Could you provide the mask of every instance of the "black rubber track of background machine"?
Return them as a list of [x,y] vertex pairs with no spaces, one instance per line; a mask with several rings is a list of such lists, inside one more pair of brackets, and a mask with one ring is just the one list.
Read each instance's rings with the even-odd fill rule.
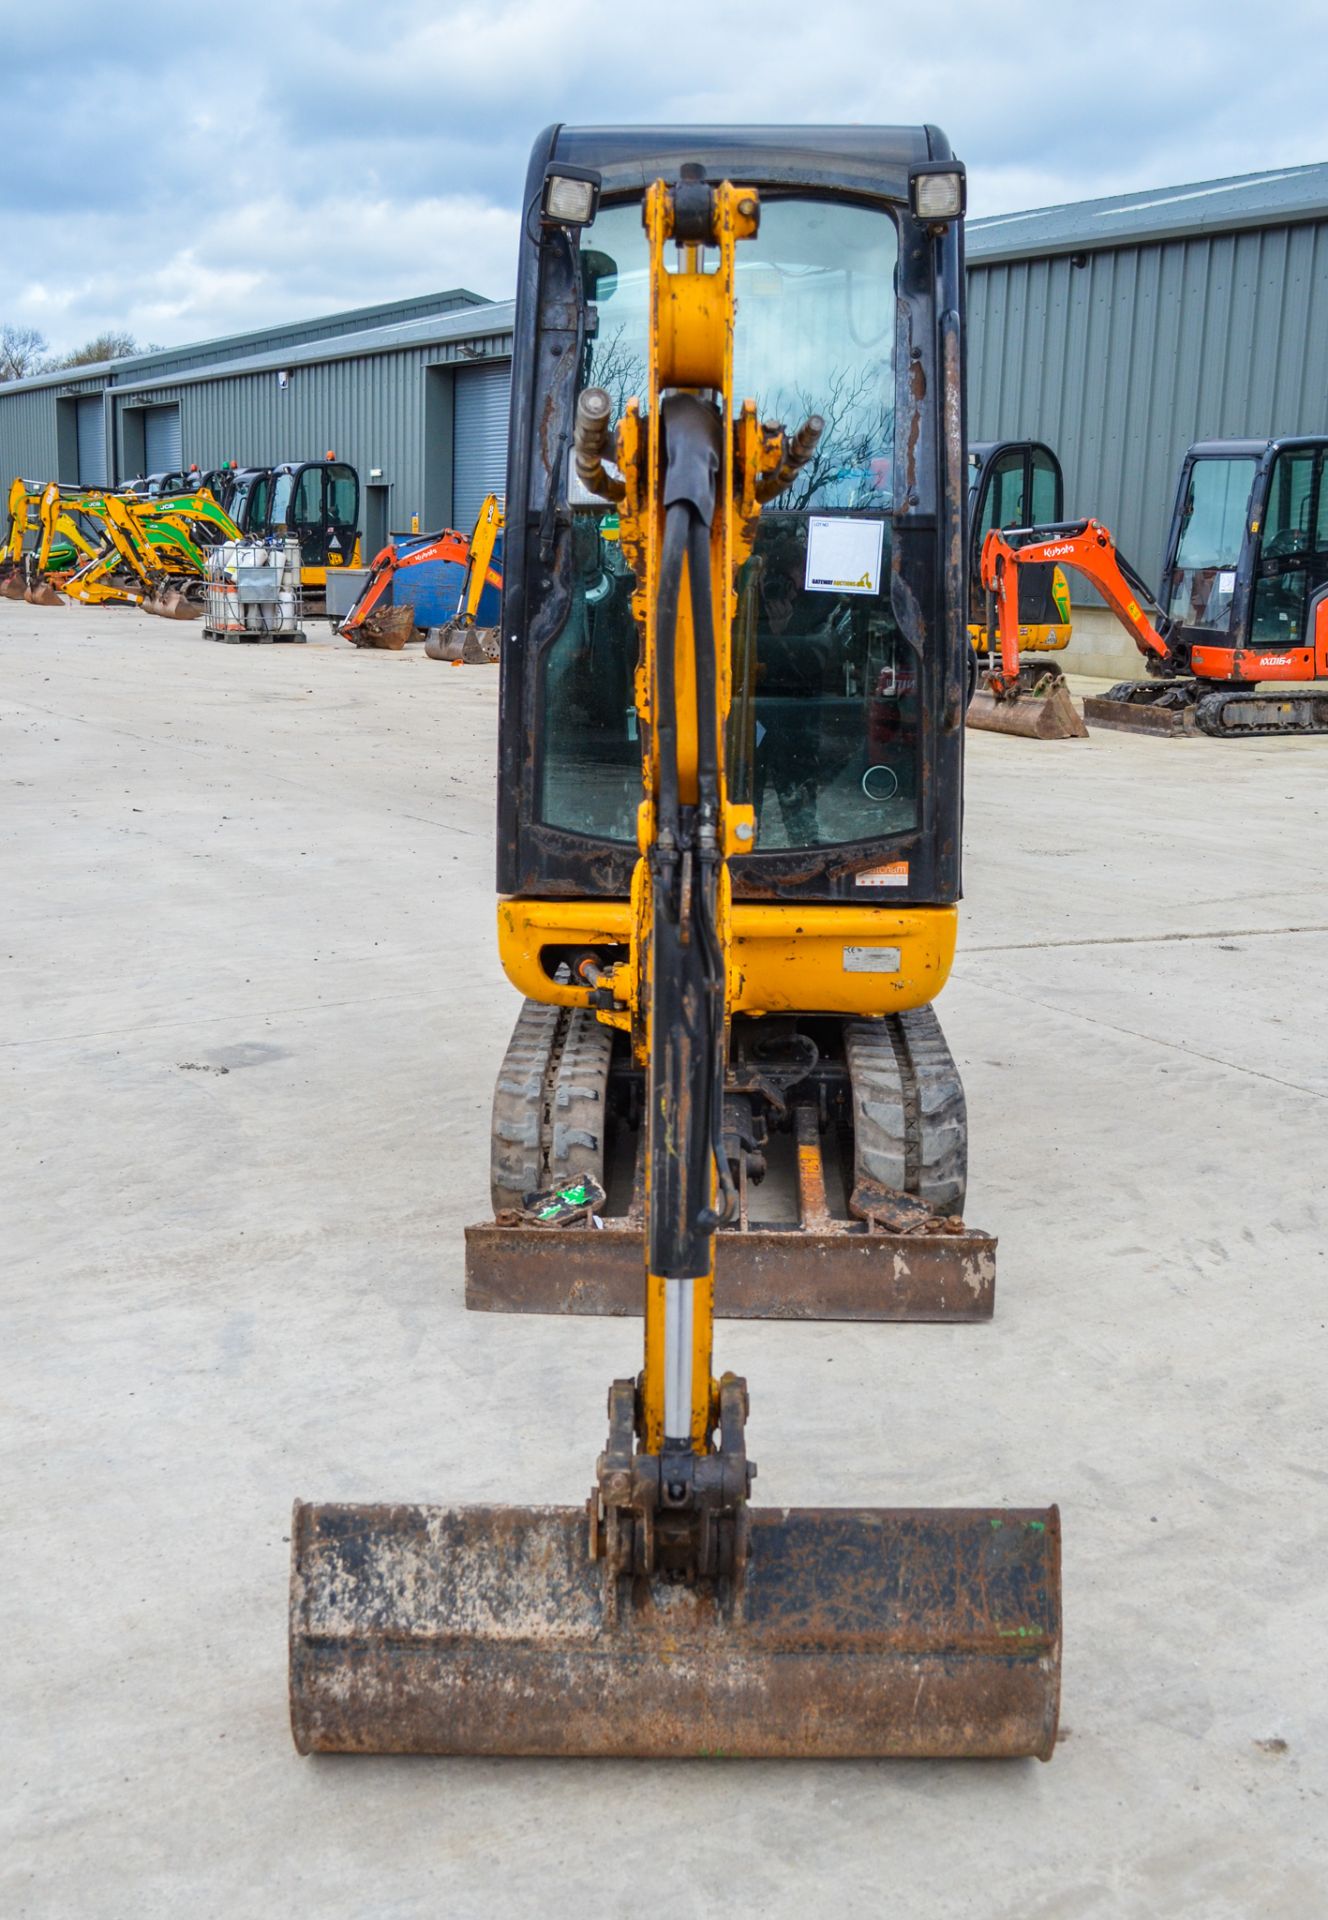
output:
[[1281,689],[1251,692],[1236,689],[1205,694],[1195,708],[1196,729],[1210,737],[1231,739],[1299,735],[1320,735],[1328,732],[1328,691],[1313,686],[1299,687],[1288,685]]
[[932,1005],[898,1015],[845,1023],[845,1047],[853,1093],[855,1177],[872,1179],[887,1187],[913,1194],[940,1213],[963,1213],[967,1175],[967,1117],[963,1084]]
[[526,1194],[567,1183],[588,1174],[603,1181],[606,1090],[613,1043],[612,1030],[600,1023],[591,1010],[560,1008],[526,999],[518,1018],[496,1082],[491,1127],[491,1192],[495,1212],[520,1207]]

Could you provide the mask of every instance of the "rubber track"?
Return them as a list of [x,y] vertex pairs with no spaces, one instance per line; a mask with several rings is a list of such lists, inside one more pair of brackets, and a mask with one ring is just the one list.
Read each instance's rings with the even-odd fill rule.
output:
[[588,1173],[603,1181],[606,1092],[613,1040],[612,1033],[590,1010],[559,1008],[526,999],[518,1018],[496,1082],[491,1126],[491,1192],[495,1212],[520,1206],[527,1193],[549,1189]]
[[967,1162],[967,1116],[962,1081],[931,1005],[894,1016],[845,1023],[845,1049],[853,1092],[855,1175],[914,1195],[941,1213],[962,1213],[966,1196]]
[[[1209,737],[1236,738],[1328,734],[1328,694],[1318,689],[1288,684],[1284,690],[1260,692],[1228,691],[1207,694],[1199,700],[1195,710],[1195,723],[1198,730]],[[1262,707],[1274,711],[1266,725],[1254,720],[1240,720],[1233,717],[1239,709],[1258,711]],[[1296,709],[1296,717],[1290,718],[1276,710],[1289,705]]]

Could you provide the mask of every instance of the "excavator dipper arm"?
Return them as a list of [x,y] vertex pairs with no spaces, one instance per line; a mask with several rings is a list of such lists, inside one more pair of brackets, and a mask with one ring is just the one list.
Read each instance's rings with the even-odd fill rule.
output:
[[1002,667],[988,681],[996,694],[1015,689],[1020,678],[1018,573],[1022,566],[1051,563],[1076,572],[1089,581],[1129,631],[1154,672],[1166,674],[1184,671],[1170,636],[1170,624],[1136,571],[1117,551],[1109,530],[1092,519],[1050,527],[1002,530],[994,528],[985,537],[980,560],[982,583],[989,596],[994,594]]

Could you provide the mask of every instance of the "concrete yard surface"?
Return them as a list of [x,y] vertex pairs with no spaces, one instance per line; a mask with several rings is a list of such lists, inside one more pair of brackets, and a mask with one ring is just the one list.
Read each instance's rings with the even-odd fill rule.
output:
[[517,1000],[498,969],[492,921],[496,674],[342,646],[227,648],[176,622],[0,601],[3,876],[3,1741],[0,1914],[30,1917],[387,1916],[898,1916],[900,1920],[1319,1920],[1328,1910],[1328,1450],[1325,1446],[1325,1117],[1328,1113],[1328,741],[1225,743],[1105,735],[1054,745],[970,735],[962,951],[939,1010],[969,1088],[972,1221],[1000,1234],[996,1320],[984,1327],[722,1324],[717,1359],[749,1377],[758,1497],[767,1504],[1061,1504],[1065,1539],[1063,1740],[1051,1765],[299,1759],[286,1724],[286,1595],[292,1498],[581,1501],[603,1441],[607,1382],[638,1365],[639,1324],[466,1314],[461,1229],[486,1213],[488,1105]]

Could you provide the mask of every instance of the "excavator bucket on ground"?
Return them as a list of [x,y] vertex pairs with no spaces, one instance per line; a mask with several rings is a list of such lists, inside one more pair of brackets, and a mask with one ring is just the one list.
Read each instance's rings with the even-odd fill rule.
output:
[[142,600],[142,611],[159,617],[176,620],[202,619],[204,611],[203,604],[178,587],[166,586],[152,592]]
[[41,607],[50,607],[63,606],[65,602],[48,579],[37,577],[24,590],[21,597],[29,604]]
[[1056,1737],[1059,1683],[1059,1524],[1057,1510],[751,1510],[746,1574],[728,1594],[660,1572],[620,1594],[589,1555],[585,1508],[296,1505],[292,1530],[291,1711],[299,1751],[662,1758],[1051,1757]]
[[1020,666],[1018,690],[1007,694],[994,690],[989,675],[974,694],[967,711],[966,724],[973,729],[1038,740],[1059,740],[1088,737],[1088,728],[1074,704],[1058,665],[1046,663]]
[[[585,1507],[296,1504],[292,1530],[289,1708],[299,1751],[610,1757],[1051,1757],[1056,1738],[1060,1668],[1060,1536],[1057,1509],[752,1508],[745,1381],[712,1373],[718,1230],[740,1220],[764,1144],[740,1095],[755,1088],[773,1113],[815,1073],[817,1046],[789,1020],[774,1021],[770,1048],[738,1033],[741,994],[758,1027],[789,1006],[789,968],[763,999],[739,908],[760,819],[740,766],[759,729],[733,692],[736,585],[757,575],[775,639],[759,735],[797,743],[810,648],[828,687],[850,682],[826,667],[831,645],[879,644],[884,518],[819,520],[761,558],[754,549],[763,505],[844,462],[818,413],[790,434],[735,395],[735,248],[758,235],[761,183],[777,188],[768,244],[776,295],[813,265],[844,311],[818,310],[818,337],[849,339],[861,311],[912,302],[906,337],[939,344],[942,314],[954,330],[921,369],[864,360],[866,422],[926,406],[945,457],[918,469],[916,548],[896,561],[928,596],[963,528],[960,179],[943,181],[953,220],[937,239],[934,201],[912,212],[909,166],[924,162],[931,192],[942,135],[868,131],[853,167],[840,130],[768,129],[607,138],[603,158],[629,204],[609,207],[604,239],[578,261],[578,229],[595,218],[594,135],[571,135],[573,162],[562,177],[556,128],[537,146],[526,203],[544,209],[541,233],[523,235],[522,296],[547,313],[521,329],[513,383],[514,517],[543,596],[572,578],[573,549],[593,563],[563,664],[578,721],[577,803],[620,788],[633,803],[619,860],[632,921],[624,934],[554,956],[582,1015],[625,1045],[640,1079],[641,1205],[630,1210],[644,1323],[641,1373],[610,1386],[607,1439]],[[872,660],[859,725],[819,771],[853,824],[893,801],[897,786],[862,781],[858,752],[908,767],[921,730],[938,756],[940,729],[910,676]],[[641,282],[643,399],[631,399],[616,427],[608,388],[585,384],[585,314],[555,357],[536,344],[541,323],[563,341],[591,278]],[[861,938],[865,909],[840,902],[835,942],[809,1003],[823,1015],[870,1008],[874,977],[904,978],[907,940],[940,921],[882,907]],[[871,1082],[866,1056],[892,1043],[884,1021],[851,1021],[830,1077],[813,1086],[791,1137],[808,1162],[800,1187],[816,1217],[813,1142]],[[880,841],[901,835],[920,861],[923,817],[947,845],[957,839],[962,740],[948,739],[949,771],[925,809],[867,816]],[[966,642],[961,568],[947,576],[934,634],[936,712],[958,715]],[[859,1227],[905,1228],[928,1209],[862,1171],[848,1205]],[[806,315],[798,300],[763,316],[758,335],[771,369],[805,359]],[[781,770],[785,850],[796,890],[815,858],[807,798]],[[529,617],[508,584],[504,695],[517,688],[526,617],[546,645],[557,600],[536,596]],[[605,1188],[586,1179],[581,1190],[531,1198],[536,1219],[591,1209]],[[821,923],[797,893],[766,908],[767,938]],[[617,655],[589,630],[586,607],[626,607],[633,607]],[[860,176],[894,181],[892,217],[860,209]],[[550,1235],[571,1273],[601,1230]],[[906,881],[909,862],[864,857],[869,887]],[[837,195],[854,273],[830,275]],[[820,577],[807,640],[789,608]],[[590,532],[565,507],[569,450]],[[920,1012],[930,996],[914,985],[899,1011]],[[526,511],[537,469],[547,504]],[[715,178],[688,158],[695,138]],[[615,556],[599,554],[609,515]],[[854,593],[873,601],[855,627]],[[904,1102],[920,1131],[918,1088]],[[901,619],[921,618],[903,591]]]

